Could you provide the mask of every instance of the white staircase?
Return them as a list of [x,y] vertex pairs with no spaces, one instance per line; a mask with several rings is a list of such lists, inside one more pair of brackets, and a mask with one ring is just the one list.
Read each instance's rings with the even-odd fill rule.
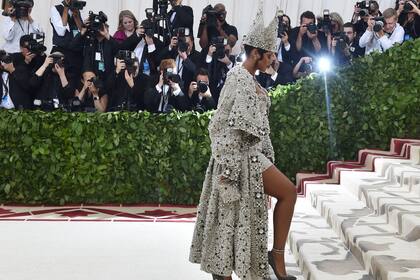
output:
[[[384,153],[373,156],[359,168],[333,170],[332,175],[338,178],[337,184],[327,184],[324,175],[320,181],[310,181],[305,184],[305,196],[298,199],[289,239],[289,245],[305,278],[309,280],[420,280],[420,141],[412,140],[404,145],[404,155],[397,156],[391,151],[388,156]],[[365,171],[368,164],[372,165],[374,171]]]

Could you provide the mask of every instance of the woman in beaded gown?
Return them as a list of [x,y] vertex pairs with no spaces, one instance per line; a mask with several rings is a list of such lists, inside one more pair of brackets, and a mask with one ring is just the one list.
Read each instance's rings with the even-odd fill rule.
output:
[[[234,271],[242,280],[262,280],[269,279],[269,264],[273,269],[278,280],[292,280],[297,278],[286,274],[284,260],[284,249],[293,214],[296,197],[294,184],[274,166],[274,154],[270,139],[270,132],[268,116],[270,103],[268,93],[256,82],[255,75],[256,70],[264,71],[272,64],[276,50],[276,43],[278,22],[277,16],[266,29],[263,20],[262,4],[260,3],[256,19],[244,43],[247,59],[241,66],[237,66],[230,71],[220,97],[219,106],[209,125],[212,155],[207,171],[199,204],[197,220],[190,252],[190,262],[201,264],[201,270],[213,274],[213,279],[228,280]],[[274,245],[272,250],[268,253],[267,244],[268,221],[267,204],[267,194],[278,199],[274,212]]]

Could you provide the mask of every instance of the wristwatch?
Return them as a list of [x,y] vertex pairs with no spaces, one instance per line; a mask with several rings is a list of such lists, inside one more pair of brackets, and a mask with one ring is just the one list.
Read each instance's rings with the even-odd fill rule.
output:
[[95,96],[93,97],[94,101],[99,101],[100,99],[100,97],[99,96]]

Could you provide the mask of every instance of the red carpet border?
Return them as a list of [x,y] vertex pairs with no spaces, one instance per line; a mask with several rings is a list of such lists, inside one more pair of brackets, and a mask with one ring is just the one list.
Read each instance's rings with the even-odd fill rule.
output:
[[0,221],[47,221],[54,222],[172,222],[191,223],[195,222],[196,214],[196,206],[191,206],[154,205],[118,206],[97,206],[84,205],[62,206],[52,207],[54,206],[36,206],[0,205]]

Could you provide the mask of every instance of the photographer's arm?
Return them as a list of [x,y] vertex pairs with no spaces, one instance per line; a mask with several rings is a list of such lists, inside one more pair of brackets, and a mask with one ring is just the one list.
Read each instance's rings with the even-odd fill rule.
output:
[[391,39],[384,35],[380,37],[379,41],[384,51],[385,51],[392,47],[396,44],[401,44],[404,40],[405,31],[404,30],[401,26],[398,26],[400,27],[395,29],[393,34],[392,35],[392,39]]
[[296,79],[300,78],[302,76],[300,72],[299,71],[303,63],[304,59],[305,58],[301,58],[299,62],[296,65],[293,70],[293,77]]
[[[108,95],[106,94],[101,97],[101,98],[94,100],[94,105],[97,111],[102,112],[100,113],[105,113],[108,105]],[[99,95],[97,93],[93,95],[99,98]]]
[[208,36],[207,26],[206,23],[203,27],[199,42],[200,45],[202,49],[208,48],[207,47],[209,43]]
[[[70,31],[70,28],[67,21],[66,10],[64,10],[62,18],[60,15],[58,11],[54,5],[51,9],[51,16],[50,20],[55,30],[59,36],[64,36],[66,32],[66,31]],[[65,22],[64,20],[65,18]]]
[[9,41],[13,39],[15,35],[14,28],[15,23],[16,23],[15,19],[13,19],[10,17],[4,17],[3,20],[1,28],[2,28],[1,30],[3,38],[7,41]]

